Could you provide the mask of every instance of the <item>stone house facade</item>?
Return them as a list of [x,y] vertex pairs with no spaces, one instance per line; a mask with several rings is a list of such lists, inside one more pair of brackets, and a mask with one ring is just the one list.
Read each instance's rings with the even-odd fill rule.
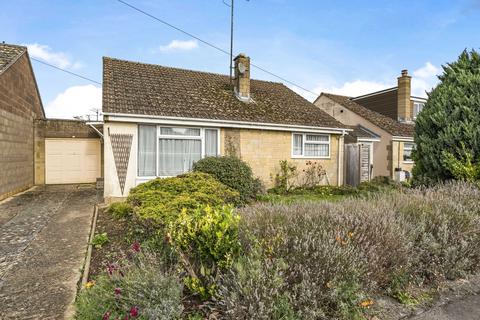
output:
[[207,156],[236,155],[248,163],[257,177],[268,187],[273,186],[273,177],[278,172],[280,160],[286,160],[296,164],[301,172],[308,161],[317,161],[327,172],[324,184],[339,185],[343,184],[343,151],[344,135],[350,130],[333,118],[282,84],[250,79],[250,59],[242,54],[235,58],[235,78],[231,87],[229,77],[224,75],[172,68],[109,58],[104,58],[103,101],[104,127],[104,196],[107,203],[124,198],[132,187],[156,177],[174,176],[190,170],[193,162]]
[[411,96],[411,78],[406,70],[403,70],[401,75],[398,79],[398,86],[388,89],[357,97],[348,97],[326,93],[322,93],[315,101],[315,105],[343,124],[352,126],[359,125],[369,130],[379,137],[379,141],[374,144],[372,171],[374,176],[388,176],[392,178],[399,178],[399,172],[408,176],[412,171],[414,163],[411,154],[414,147],[414,123],[416,116],[422,109],[427,99]]

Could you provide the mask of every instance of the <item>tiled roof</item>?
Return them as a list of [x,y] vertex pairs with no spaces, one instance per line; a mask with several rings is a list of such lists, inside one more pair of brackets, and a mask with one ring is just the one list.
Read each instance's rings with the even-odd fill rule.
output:
[[11,45],[3,43],[0,43],[0,74],[2,73],[26,51],[26,47],[19,46],[15,45]]
[[353,112],[357,114],[379,127],[386,131],[395,136],[409,137],[413,137],[414,131],[414,125],[412,124],[402,123],[394,120],[377,112],[371,110],[351,100],[351,98],[346,96],[337,95],[326,93],[321,94],[338,103]]
[[234,95],[229,83],[229,77],[224,75],[180,69],[114,59],[105,57],[103,61],[103,113],[132,114],[192,118],[278,124],[337,128],[344,128],[345,126],[282,84],[267,81],[251,80],[251,94],[252,102],[246,103],[239,101]]
[[358,126],[347,126],[348,129],[353,129],[348,134],[356,138],[369,138],[371,139],[380,138],[380,136],[373,132],[365,128],[360,125],[356,125]]

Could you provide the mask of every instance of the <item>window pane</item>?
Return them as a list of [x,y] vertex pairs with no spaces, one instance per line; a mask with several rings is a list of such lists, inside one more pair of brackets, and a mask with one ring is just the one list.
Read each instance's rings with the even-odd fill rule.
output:
[[190,136],[200,136],[200,129],[198,128],[183,128],[177,127],[179,128],[169,127],[161,127],[161,135],[171,135]]
[[151,176],[156,176],[156,128],[157,127],[153,126],[139,125],[138,150],[138,176],[142,177]]
[[404,143],[403,154],[403,161],[413,161],[412,156],[412,150],[413,150],[415,145],[411,143]]
[[329,156],[329,145],[327,144],[315,144],[305,143],[305,156],[320,157],[324,157]]
[[324,142],[328,142],[329,141],[329,137],[326,135],[306,135],[306,141]]
[[205,129],[205,156],[217,156],[218,154],[218,130],[212,129]]
[[294,134],[293,137],[293,155],[302,155],[303,153],[303,135],[299,134]]
[[159,139],[159,176],[175,176],[191,170],[193,163],[201,159],[201,140],[185,139]]

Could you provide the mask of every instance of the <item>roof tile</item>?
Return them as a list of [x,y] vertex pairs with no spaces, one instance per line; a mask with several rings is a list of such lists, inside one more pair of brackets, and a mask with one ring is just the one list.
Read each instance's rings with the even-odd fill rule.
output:
[[353,101],[352,101],[350,97],[326,93],[321,94],[338,103],[353,112],[357,114],[379,127],[386,131],[395,136],[408,137],[413,137],[414,131],[414,125],[412,124],[402,123],[394,120],[377,112],[371,110]]
[[246,103],[239,101],[235,96],[229,84],[229,77],[225,75],[181,69],[115,59],[104,57],[103,88],[103,112],[110,113],[132,114],[177,117],[251,122],[336,128],[344,128],[345,126],[281,83],[277,83],[257,80],[251,80],[251,94],[252,102]]

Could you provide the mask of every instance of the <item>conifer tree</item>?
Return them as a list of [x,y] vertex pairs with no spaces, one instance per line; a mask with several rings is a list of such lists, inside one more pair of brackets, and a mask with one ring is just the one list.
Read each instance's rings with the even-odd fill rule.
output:
[[443,74],[439,76],[440,83],[428,95],[428,100],[423,110],[417,117],[415,127],[415,134],[416,150],[413,155],[415,160],[414,177],[421,182],[427,183],[452,179],[458,179],[471,181],[480,180],[480,54],[474,50],[470,51],[465,50],[455,62],[443,66]]

